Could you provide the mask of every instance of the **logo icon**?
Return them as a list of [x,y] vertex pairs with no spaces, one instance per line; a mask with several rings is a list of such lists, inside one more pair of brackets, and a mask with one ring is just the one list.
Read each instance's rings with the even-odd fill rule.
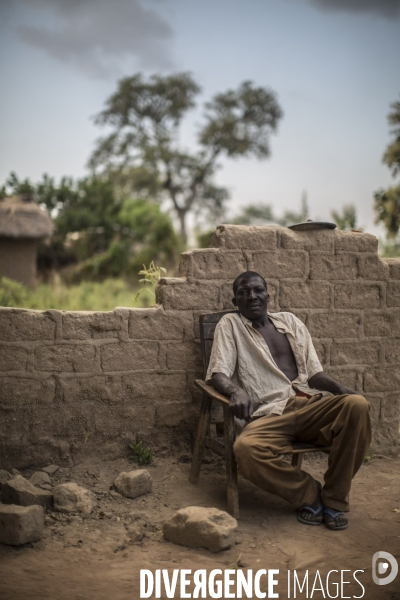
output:
[[[375,584],[380,585],[386,585],[392,582],[396,577],[398,573],[398,564],[394,556],[387,552],[383,551],[379,551],[374,554],[372,560],[372,577]],[[390,564],[391,570],[389,574],[384,577],[378,577],[387,573],[389,568]]]

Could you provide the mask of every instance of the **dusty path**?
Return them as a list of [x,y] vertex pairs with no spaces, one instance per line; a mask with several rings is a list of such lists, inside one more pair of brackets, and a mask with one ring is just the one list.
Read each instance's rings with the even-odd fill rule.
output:
[[[361,597],[369,599],[400,600],[400,573],[390,585],[378,586],[372,582],[371,561],[374,553],[381,550],[392,553],[400,563],[400,513],[393,510],[400,507],[400,459],[376,459],[362,467],[354,482],[351,499],[350,528],[342,532],[330,532],[324,527],[310,527],[299,524],[291,507],[283,501],[264,493],[242,479],[240,491],[241,516],[237,534],[237,544],[229,550],[218,554],[176,546],[163,540],[161,524],[179,508],[190,505],[209,506],[225,509],[224,476],[222,463],[204,465],[199,486],[193,486],[188,481],[189,464],[170,459],[158,459],[154,466],[148,467],[153,479],[153,491],[151,495],[130,500],[108,493],[114,478],[121,470],[131,470],[137,466],[122,459],[116,462],[100,463],[89,462],[57,473],[55,481],[73,480],[96,492],[100,505],[90,517],[66,516],[51,512],[46,518],[46,536],[40,542],[19,548],[0,546],[0,600],[135,600],[140,598],[139,569],[168,569],[171,574],[174,569],[232,569],[236,564],[244,570],[279,569],[277,590],[280,598],[288,598],[287,572],[296,570],[301,582],[307,569],[309,574],[309,594],[297,592],[296,598],[327,598],[326,574],[335,568],[339,573],[331,573],[330,597]],[[306,469],[321,480],[326,464],[326,457],[306,462]],[[345,570],[343,592],[337,596],[335,582],[340,581],[340,570]],[[317,581],[315,591],[311,593],[317,570],[323,583],[324,592]],[[355,570],[364,570],[356,575],[366,591],[352,578]],[[267,590],[265,576],[260,588]],[[174,598],[181,598],[178,589]],[[163,587],[162,598],[167,598]]]

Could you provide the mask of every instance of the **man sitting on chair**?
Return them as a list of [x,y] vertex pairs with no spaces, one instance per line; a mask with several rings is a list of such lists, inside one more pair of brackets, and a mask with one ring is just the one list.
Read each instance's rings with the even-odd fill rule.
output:
[[[348,528],[348,521],[343,513],[348,510],[351,481],[363,462],[371,440],[369,403],[353,390],[333,379],[323,372],[308,330],[298,318],[289,312],[267,313],[269,297],[265,280],[257,273],[249,271],[238,276],[233,285],[233,303],[240,312],[225,314],[216,327],[206,380],[218,391],[230,397],[230,407],[235,417],[249,421],[234,444],[234,453],[242,475],[263,489],[277,495],[298,507],[298,521],[310,525],[319,525],[324,522],[329,529],[340,530]],[[291,451],[291,444],[296,441],[331,447],[324,487],[306,472],[294,467],[283,459],[283,454]]]

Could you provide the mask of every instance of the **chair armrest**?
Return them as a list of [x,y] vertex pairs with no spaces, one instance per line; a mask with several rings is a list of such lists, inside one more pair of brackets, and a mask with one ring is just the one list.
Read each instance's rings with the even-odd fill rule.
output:
[[207,384],[203,380],[197,379],[196,381],[195,379],[195,384],[204,392],[209,396],[214,399],[226,405],[229,405],[229,397],[226,396],[216,390],[211,386]]

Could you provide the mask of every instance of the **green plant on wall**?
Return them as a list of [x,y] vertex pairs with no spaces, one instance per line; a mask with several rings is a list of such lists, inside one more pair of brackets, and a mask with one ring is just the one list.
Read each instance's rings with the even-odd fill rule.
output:
[[143,286],[136,295],[135,300],[136,302],[141,292],[147,291],[151,293],[155,297],[155,290],[158,283],[162,276],[168,272],[165,268],[156,266],[152,260],[148,268],[143,264],[143,269],[139,271],[139,275],[144,275],[144,278],[140,279],[139,282],[144,284]]

